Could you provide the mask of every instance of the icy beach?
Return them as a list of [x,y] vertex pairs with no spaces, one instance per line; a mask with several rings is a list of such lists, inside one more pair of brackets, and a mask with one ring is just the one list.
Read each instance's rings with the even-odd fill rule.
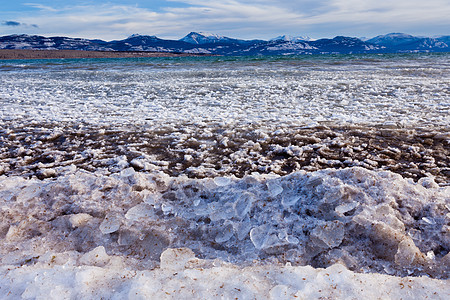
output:
[[155,299],[159,298],[228,299],[352,299],[449,298],[450,242],[450,67],[448,54],[384,55],[240,58],[203,57],[165,58],[36,60],[0,61],[0,289],[1,299]]

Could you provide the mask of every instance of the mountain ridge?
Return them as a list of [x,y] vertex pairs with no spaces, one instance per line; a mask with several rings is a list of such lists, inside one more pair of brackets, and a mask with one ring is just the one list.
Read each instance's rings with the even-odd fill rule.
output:
[[296,36],[286,35],[283,35],[276,37],[269,40],[270,41],[289,41],[293,42],[306,41],[313,41],[313,39],[307,36]]
[[35,35],[17,34],[0,37],[0,49],[26,49],[49,50],[79,50],[102,51],[138,51],[184,53],[199,53],[219,55],[285,55],[318,54],[346,54],[369,53],[397,53],[420,52],[450,52],[450,36],[430,37],[419,37],[401,33],[391,33],[364,40],[355,37],[337,36],[333,38],[324,38],[315,40],[305,37],[280,36],[270,40],[248,40],[236,39],[209,33],[199,32],[192,32],[178,40],[161,39],[153,35],[146,35],[134,34],[122,40],[105,41],[98,39],[73,38],[60,36],[50,37]]

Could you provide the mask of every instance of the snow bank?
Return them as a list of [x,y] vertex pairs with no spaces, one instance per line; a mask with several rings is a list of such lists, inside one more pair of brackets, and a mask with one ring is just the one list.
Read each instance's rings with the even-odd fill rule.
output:
[[321,298],[346,299],[360,298],[369,299],[399,299],[404,298],[427,299],[447,299],[449,291],[448,282],[427,278],[406,277],[402,278],[376,274],[360,274],[349,271],[341,265],[337,264],[325,269],[317,269],[307,266],[263,266],[241,267],[235,265],[196,259],[191,251],[182,248],[165,250],[162,255],[161,263],[164,267],[143,271],[127,270],[120,258],[108,256],[109,262],[105,267],[95,266],[95,260],[89,265],[75,266],[71,264],[38,263],[34,265],[21,267],[5,266],[0,267],[0,291],[5,299],[100,299],[246,299],[317,299]]
[[110,263],[109,256],[119,257],[132,271],[159,267],[161,254],[168,248],[190,248],[199,258],[211,260],[217,259],[240,266],[259,265],[277,267],[288,264],[298,266],[329,267],[337,263],[355,272],[404,276],[411,275],[447,279],[449,268],[449,215],[450,187],[440,187],[430,178],[423,178],[417,183],[387,171],[371,171],[358,167],[339,170],[328,169],[315,172],[298,172],[283,176],[253,174],[240,179],[233,177],[190,179],[186,177],[170,177],[162,173],[141,173],[129,168],[113,175],[86,172],[75,167],[66,167],[58,178],[42,180],[0,176],[1,231],[1,265],[10,269],[33,268],[57,261],[62,265],[70,263],[74,266],[93,265],[102,268]]

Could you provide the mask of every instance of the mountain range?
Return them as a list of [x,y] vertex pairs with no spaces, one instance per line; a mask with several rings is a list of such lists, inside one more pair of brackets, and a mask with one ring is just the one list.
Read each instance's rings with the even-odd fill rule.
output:
[[108,51],[142,51],[188,53],[220,55],[288,55],[311,54],[345,54],[368,53],[400,53],[423,52],[450,52],[450,36],[433,37],[419,37],[401,33],[393,33],[385,35],[380,35],[370,39],[361,39],[352,37],[338,36],[334,38],[313,40],[308,37],[299,37],[281,36],[268,41],[262,40],[244,40],[231,38],[218,35],[199,32],[192,32],[179,40],[173,40],[161,39],[155,36],[135,34],[123,40],[104,41],[97,39],[89,39],[62,37],[48,37],[33,35],[10,35],[0,37],[0,49],[75,50]]

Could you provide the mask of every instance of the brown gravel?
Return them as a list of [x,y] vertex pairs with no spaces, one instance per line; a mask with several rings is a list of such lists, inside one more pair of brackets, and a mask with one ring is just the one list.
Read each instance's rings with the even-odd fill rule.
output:
[[[389,129],[373,127],[343,126],[291,129],[289,133],[281,134],[270,134],[265,137],[258,135],[257,128],[251,129],[191,126],[184,124],[179,127],[161,128],[149,131],[140,127],[124,130],[108,128],[77,128],[60,124],[31,124],[20,126],[6,126],[7,130],[0,130],[0,175],[15,175],[44,177],[43,170],[73,164],[80,168],[91,171],[101,168],[107,168],[117,172],[114,160],[121,156],[132,166],[138,170],[146,169],[145,164],[173,176],[186,175],[192,178],[199,178],[232,175],[242,177],[253,172],[285,175],[299,170],[312,171],[329,168],[339,169],[355,166],[359,166],[372,170],[389,170],[416,181],[425,176],[434,175],[437,183],[445,186],[450,184],[450,159],[449,134],[446,128],[422,129],[417,128]],[[212,135],[204,134],[208,130]]]

